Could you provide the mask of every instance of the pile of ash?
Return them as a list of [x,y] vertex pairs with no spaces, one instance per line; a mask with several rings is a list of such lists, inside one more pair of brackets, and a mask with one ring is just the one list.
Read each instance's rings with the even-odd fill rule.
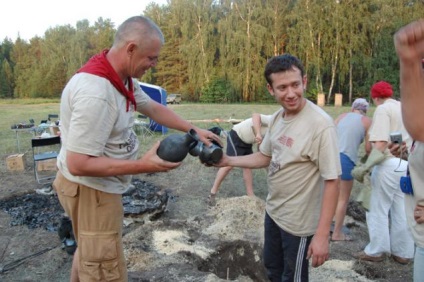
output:
[[[29,229],[39,228],[43,228],[49,231],[56,232],[60,224],[64,212],[56,195],[41,195],[34,192],[19,196],[6,198],[0,200],[0,209],[11,216],[10,226],[27,225]],[[161,214],[165,209],[169,197],[167,192],[158,188],[151,183],[137,179],[133,179],[131,189],[124,194],[122,200],[124,208],[124,215],[138,215],[146,213],[150,213]]]
[[12,226],[27,225],[29,229],[39,228],[43,228],[49,231],[57,231],[63,214],[63,210],[56,196],[54,195],[42,195],[34,193],[31,193],[20,196],[7,198],[0,200],[0,209],[9,214],[12,218],[10,224]]
[[168,201],[169,195],[166,191],[158,188],[151,183],[138,179],[132,179],[132,186],[127,192],[122,195],[122,199],[124,211],[125,216],[145,214],[146,213],[162,213],[165,209]]

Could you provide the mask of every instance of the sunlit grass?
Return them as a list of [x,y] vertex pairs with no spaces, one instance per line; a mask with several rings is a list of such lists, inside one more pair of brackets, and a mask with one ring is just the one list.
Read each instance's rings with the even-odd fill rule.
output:
[[0,99],[0,105],[29,105],[36,104],[34,105],[45,104],[56,103],[56,104],[60,102],[60,99],[58,98],[53,99],[35,98],[30,98],[26,99]]

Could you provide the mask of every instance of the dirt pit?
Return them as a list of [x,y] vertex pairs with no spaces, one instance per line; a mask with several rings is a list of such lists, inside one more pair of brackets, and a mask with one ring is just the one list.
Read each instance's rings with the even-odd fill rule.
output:
[[201,262],[197,267],[200,271],[213,273],[220,278],[226,280],[234,280],[241,276],[248,277],[254,281],[266,281],[266,271],[262,263],[260,255],[262,252],[262,247],[260,244],[256,244],[245,241],[236,241],[232,242],[226,242],[217,246],[216,251],[206,260]]
[[[255,182],[256,199],[245,196],[241,170],[235,169],[226,179],[217,199],[217,207],[209,208],[205,203],[217,169],[198,170],[199,163],[186,160],[181,167],[171,172],[138,176],[140,180],[150,184],[157,189],[153,194],[154,201],[162,203],[156,210],[137,216],[130,211],[125,218],[123,239],[130,281],[224,281],[228,280],[244,282],[253,281],[266,281],[263,272],[262,255],[264,200],[266,196],[266,185]],[[36,195],[34,190],[41,187],[35,183],[32,168],[20,173],[6,172],[3,166],[0,170],[1,189],[0,202],[13,208],[13,201],[27,204],[31,215],[42,212],[42,216],[29,216],[25,208],[22,213],[15,211],[16,217],[4,210],[3,205],[0,211],[0,281],[43,281],[62,282],[69,281],[72,258],[63,248],[56,230],[62,213],[55,196]],[[400,265],[388,257],[381,263],[358,262],[353,258],[353,254],[362,250],[368,242],[368,237],[364,210],[353,200],[349,207],[346,227],[354,241],[346,242],[330,242],[330,260],[320,267],[310,269],[310,282],[345,281],[412,281],[412,264]],[[46,209],[41,211],[28,202],[29,197]],[[149,205],[134,201],[140,204],[136,209],[143,209]],[[53,213],[44,220],[44,215]]]

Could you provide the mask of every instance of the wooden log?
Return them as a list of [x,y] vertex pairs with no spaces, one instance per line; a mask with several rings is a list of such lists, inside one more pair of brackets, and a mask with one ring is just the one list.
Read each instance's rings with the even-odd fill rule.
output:
[[239,123],[244,120],[242,119],[233,119],[231,118],[226,120],[222,119],[210,119],[192,120],[188,120],[189,122],[196,123],[208,122],[210,123],[214,122],[219,123],[230,123],[235,124]]

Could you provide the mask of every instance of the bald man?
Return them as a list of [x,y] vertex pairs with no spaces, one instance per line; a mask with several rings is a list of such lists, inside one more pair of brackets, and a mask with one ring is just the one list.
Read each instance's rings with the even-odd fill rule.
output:
[[151,68],[156,66],[164,39],[162,32],[156,24],[147,17],[136,16],[128,19],[118,27],[112,47],[91,58],[68,82],[62,94],[60,108],[62,146],[57,163],[59,170],[53,185],[57,192],[61,204],[71,220],[78,247],[74,256],[70,281],[128,281],[122,242],[122,223],[123,219],[122,194],[128,190],[133,174],[168,171],[176,168],[181,164],[164,161],[156,155],[159,142],[138,160],[139,143],[136,135],[132,129],[135,110],[168,127],[186,132],[193,128],[205,144],[210,145],[211,139],[220,143],[219,137],[209,131],[198,128],[180,117],[168,108],[152,100],[140,88],[135,78],[140,78]]

